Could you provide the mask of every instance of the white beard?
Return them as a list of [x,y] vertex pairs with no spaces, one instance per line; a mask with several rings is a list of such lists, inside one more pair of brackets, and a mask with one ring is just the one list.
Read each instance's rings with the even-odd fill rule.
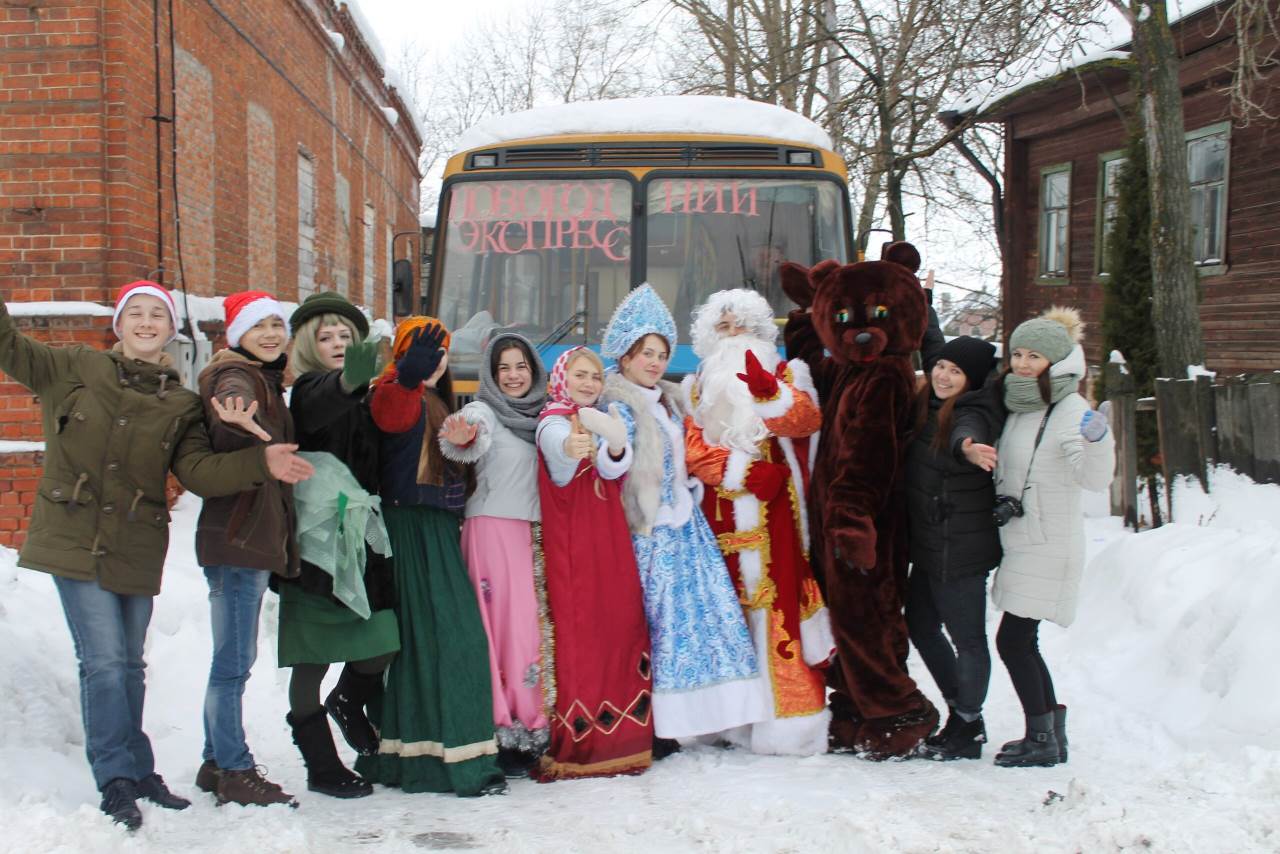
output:
[[693,413],[694,420],[702,429],[707,443],[758,456],[760,443],[769,436],[769,431],[753,407],[754,400],[746,384],[736,374],[745,373],[745,357],[748,350],[755,354],[765,369],[772,372],[781,358],[774,346],[755,337],[744,334],[719,340],[712,351],[700,364],[697,377],[698,401]]

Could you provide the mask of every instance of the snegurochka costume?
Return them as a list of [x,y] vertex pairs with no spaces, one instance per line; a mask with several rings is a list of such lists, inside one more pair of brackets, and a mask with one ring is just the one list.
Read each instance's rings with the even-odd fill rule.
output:
[[[716,733],[769,718],[770,708],[753,684],[759,671],[752,640],[716,538],[699,508],[703,484],[688,473],[685,455],[684,414],[679,386],[661,380],[653,389],[637,384],[610,370],[602,399],[618,404],[635,457],[623,487],[623,500],[644,594],[652,650],[654,727],[657,737],[675,739]],[[657,293],[643,284],[618,305],[601,342],[604,356],[617,360],[646,335],[658,334],[674,349],[677,333],[675,321]]]

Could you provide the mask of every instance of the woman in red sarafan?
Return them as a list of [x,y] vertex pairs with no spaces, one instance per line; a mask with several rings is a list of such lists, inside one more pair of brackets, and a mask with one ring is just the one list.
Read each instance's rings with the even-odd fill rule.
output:
[[649,639],[639,578],[618,484],[630,466],[632,454],[621,417],[592,408],[603,389],[603,367],[598,356],[583,347],[564,352],[551,372],[548,402],[538,427],[539,490],[543,519],[544,662],[554,662],[554,672],[544,682],[550,721],[550,746],[532,775],[540,781],[641,773],[651,765],[652,733]]

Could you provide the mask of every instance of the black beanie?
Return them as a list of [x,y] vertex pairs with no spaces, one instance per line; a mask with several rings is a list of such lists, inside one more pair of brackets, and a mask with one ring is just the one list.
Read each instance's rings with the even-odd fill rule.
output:
[[363,340],[369,333],[369,324],[364,314],[346,298],[335,292],[318,292],[307,297],[290,316],[290,327],[294,334],[305,323],[312,318],[326,314],[336,314],[352,322]]
[[967,390],[971,391],[981,388],[996,362],[996,348],[992,343],[968,336],[959,336],[945,343],[934,359],[934,365],[938,360],[945,359],[957,365],[967,377]]

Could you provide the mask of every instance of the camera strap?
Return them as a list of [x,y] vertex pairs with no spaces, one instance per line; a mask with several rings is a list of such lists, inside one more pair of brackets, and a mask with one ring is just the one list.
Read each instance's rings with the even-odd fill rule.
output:
[[1031,457],[1029,461],[1022,491],[1023,497],[1029,485],[1030,476],[1036,452],[1045,432],[1049,418],[1056,404],[1056,401],[1048,406],[1040,423],[1035,439],[1032,450]]

